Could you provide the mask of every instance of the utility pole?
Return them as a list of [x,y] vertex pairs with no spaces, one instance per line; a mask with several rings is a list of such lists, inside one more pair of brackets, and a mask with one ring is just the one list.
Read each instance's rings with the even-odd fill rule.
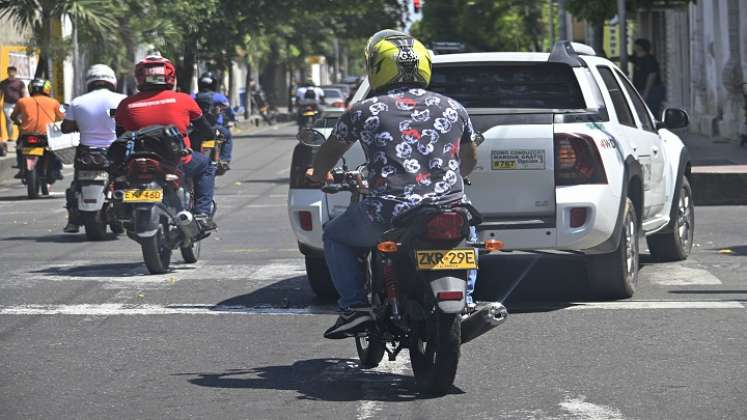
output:
[[549,17],[548,22],[549,20],[549,28],[550,42],[549,49],[551,50],[556,42],[555,37],[555,28],[554,7],[553,9],[554,4],[554,0],[548,0]]
[[620,61],[620,66],[624,74],[628,75],[628,63],[627,30],[626,4],[626,0],[618,0],[618,18],[620,42],[619,41],[620,55],[619,53]]
[[558,0],[558,36],[559,40],[569,40],[568,31],[567,19],[567,15],[565,9],[565,0]]

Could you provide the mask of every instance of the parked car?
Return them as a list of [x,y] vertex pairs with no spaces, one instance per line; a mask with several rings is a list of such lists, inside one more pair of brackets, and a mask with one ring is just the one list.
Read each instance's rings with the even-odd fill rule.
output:
[[[656,120],[626,76],[609,60],[596,56],[589,46],[561,41],[550,53],[475,53],[434,56],[431,89],[460,101],[467,109],[475,126],[486,138],[478,149],[478,162],[466,192],[485,220],[478,230],[481,239],[501,239],[506,249],[523,251],[554,250],[586,254],[590,290],[599,298],[625,298],[633,296],[638,281],[639,255],[638,237],[645,234],[651,254],[662,261],[687,259],[693,243],[694,213],[690,180],[690,162],[685,145],[672,130],[688,126],[688,115],[680,109],[668,108]],[[323,224],[346,209],[348,198],[342,194],[328,196],[309,186],[300,176],[310,164],[314,152],[294,152],[288,211],[302,253],[306,256],[309,281],[319,295],[332,292],[323,258],[321,235]],[[358,143],[344,156],[351,168],[365,160]],[[353,103],[367,97],[370,85],[364,80],[355,96]],[[321,128],[328,135],[334,121],[326,121]]]
[[335,88],[323,87],[325,98],[325,108],[332,108],[345,109],[345,100],[346,96],[342,90]]

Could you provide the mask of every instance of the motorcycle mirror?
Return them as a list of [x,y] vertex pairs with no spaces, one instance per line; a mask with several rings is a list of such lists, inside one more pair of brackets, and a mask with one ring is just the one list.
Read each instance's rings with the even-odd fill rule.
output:
[[476,131],[472,136],[472,141],[479,147],[485,140],[485,139],[484,135],[480,132]]
[[323,134],[318,131],[308,128],[304,128],[299,131],[296,137],[303,144],[310,147],[320,147],[326,140]]

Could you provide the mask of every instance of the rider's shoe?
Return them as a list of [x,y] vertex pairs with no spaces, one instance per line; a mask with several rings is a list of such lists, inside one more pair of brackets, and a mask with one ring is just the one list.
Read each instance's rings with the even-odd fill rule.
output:
[[19,170],[14,176],[15,179],[24,179],[25,177],[25,175],[23,171],[21,170]]
[[221,161],[220,164],[221,169],[225,172],[231,169],[230,166],[230,161]]
[[217,225],[211,216],[204,214],[195,214],[195,219],[202,230],[204,232],[212,231],[217,229]]
[[72,223],[68,223],[63,229],[64,233],[78,233],[79,231],[79,226]]
[[357,333],[363,331],[366,323],[373,321],[373,318],[371,314],[371,307],[367,305],[366,306],[354,307],[350,308],[340,315],[334,325],[327,330],[324,334],[324,337],[328,339],[342,339],[353,336]]

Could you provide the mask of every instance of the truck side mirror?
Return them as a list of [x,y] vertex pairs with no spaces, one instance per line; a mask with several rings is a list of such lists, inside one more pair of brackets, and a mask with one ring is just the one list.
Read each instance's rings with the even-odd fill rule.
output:
[[689,124],[689,118],[687,112],[681,109],[675,108],[666,108],[662,114],[662,121],[659,123],[657,128],[677,129],[686,128]]

